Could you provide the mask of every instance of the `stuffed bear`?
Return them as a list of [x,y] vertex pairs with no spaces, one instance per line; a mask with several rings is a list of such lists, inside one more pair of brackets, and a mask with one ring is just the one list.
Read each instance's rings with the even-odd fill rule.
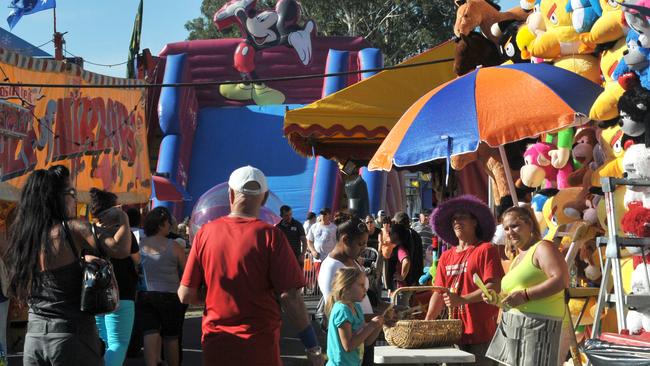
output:
[[496,45],[480,33],[473,31],[466,35],[462,35],[452,38],[456,43],[453,68],[454,72],[457,76],[461,76],[474,70],[479,66],[489,67],[501,64],[504,60],[500,55]]
[[644,135],[645,146],[650,147],[650,114],[650,91],[638,85],[632,87],[623,93],[618,102],[618,106],[620,113],[621,130],[627,135],[635,138]]
[[[598,143],[595,129],[591,127],[584,127],[579,129],[575,136],[575,142],[572,149],[572,154],[573,160],[580,166],[570,174],[568,178],[568,185],[575,187],[581,186],[585,189],[585,180],[587,182],[586,188],[590,187],[592,169],[591,171],[591,163],[594,157],[594,148]],[[584,175],[589,175],[586,179]]]
[[[643,144],[635,144],[628,147],[623,157],[623,168],[628,179],[639,179],[650,180],[650,149]],[[627,206],[633,202],[640,202],[645,207],[650,209],[650,187],[634,186],[628,186],[624,198],[624,205]]]
[[524,10],[520,7],[516,7],[504,12],[500,12],[500,6],[490,0],[456,0],[458,6],[454,30],[455,36],[467,35],[479,26],[482,33],[497,45],[498,37],[492,35],[491,30],[492,25],[501,21],[512,19],[521,21],[525,21],[528,15],[528,11]]
[[639,37],[639,33],[633,30],[629,30],[626,40],[628,49],[624,54],[623,58],[614,71],[612,78],[618,80],[624,73],[633,72],[638,76],[641,86],[647,89],[650,89],[650,48],[645,48],[640,46]]
[[[650,332],[650,306],[638,308],[635,310],[629,310],[626,319],[628,331],[632,334],[639,334],[643,332]],[[646,264],[640,264],[633,270],[631,281],[632,293],[637,294],[650,294],[650,283],[648,279],[648,275],[650,272],[650,267]]]
[[617,104],[618,100],[625,91],[616,79],[612,79],[612,75],[621,58],[624,56],[624,52],[627,51],[627,41],[622,37],[610,48],[606,49],[601,53],[600,64],[600,69],[604,79],[603,86],[604,90],[594,102],[590,110],[589,118],[598,121],[604,121],[616,118],[618,117],[618,111]]

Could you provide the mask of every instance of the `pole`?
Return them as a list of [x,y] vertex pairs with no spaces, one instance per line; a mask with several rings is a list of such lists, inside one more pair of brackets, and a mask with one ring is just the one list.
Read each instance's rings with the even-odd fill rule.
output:
[[503,145],[499,145],[498,149],[499,149],[500,156],[503,164],[507,180],[508,185],[513,202],[513,206],[516,207],[518,206],[518,201],[515,187],[512,175],[506,153]]
[[62,33],[57,32],[56,23],[56,7],[53,8],[54,31],[53,38],[55,49],[55,60],[59,61],[63,61],[64,57],[63,56],[63,46],[64,42]]

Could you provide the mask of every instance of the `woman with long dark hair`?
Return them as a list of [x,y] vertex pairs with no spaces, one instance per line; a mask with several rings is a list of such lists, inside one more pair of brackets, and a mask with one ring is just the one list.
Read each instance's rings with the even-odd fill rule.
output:
[[[131,236],[126,214],[120,209],[107,210],[101,217],[116,223],[115,234],[97,243],[88,222],[76,220],[76,190],[71,184],[69,170],[63,166],[55,166],[47,170],[36,170],[31,174],[22,190],[15,221],[10,229],[9,245],[5,258],[8,267],[10,282],[9,292],[13,296],[26,301],[29,306],[29,320],[24,346],[23,365],[103,365],[103,345],[97,333],[94,316],[80,311],[82,272],[79,259],[75,253],[97,253],[97,246],[101,245],[102,251],[112,257],[128,257]],[[84,260],[101,260],[94,255],[85,255]]]

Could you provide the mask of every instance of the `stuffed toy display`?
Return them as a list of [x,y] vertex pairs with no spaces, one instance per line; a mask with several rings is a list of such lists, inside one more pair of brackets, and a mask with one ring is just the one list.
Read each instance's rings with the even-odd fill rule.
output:
[[600,69],[604,79],[603,86],[604,90],[598,97],[592,106],[589,115],[590,119],[598,121],[604,121],[616,118],[618,117],[618,111],[617,104],[618,100],[625,91],[621,85],[612,76],[615,69],[627,50],[627,43],[625,38],[620,38],[612,47],[602,52],[600,62]]
[[623,13],[621,6],[617,1],[607,0],[600,0],[599,2],[602,12],[602,14],[594,23],[590,31],[579,35],[579,39],[586,44],[602,44],[615,41],[626,36],[625,26],[622,21]]
[[645,146],[650,147],[650,121],[650,91],[638,85],[632,87],[623,93],[618,102],[618,106],[620,113],[621,130],[627,135],[636,138],[644,136],[644,140]]
[[565,188],[569,187],[568,178],[572,170],[571,164],[566,164],[562,169],[558,169],[552,166],[550,152],[556,149],[555,145],[548,143],[538,142],[528,147],[524,154],[525,165],[520,169],[520,177],[523,184],[528,187],[535,188],[540,187],[544,184],[544,188]]
[[641,47],[639,40],[639,33],[631,29],[626,37],[628,49],[612,75],[613,79],[618,80],[624,73],[633,72],[638,76],[641,86],[647,89],[650,89],[650,48]]
[[624,153],[623,140],[623,132],[618,124],[613,126],[602,129],[600,134],[599,143],[605,155],[605,163],[592,176],[592,186],[599,187],[601,186],[600,178],[605,177],[623,178],[623,166],[622,161]]
[[548,153],[551,157],[551,163],[554,168],[561,170],[568,164],[571,156],[572,147],[574,143],[574,128],[569,128],[563,129],[556,133],[547,133],[544,141],[555,145],[557,148]]
[[504,12],[500,12],[500,6],[489,0],[456,0],[458,6],[454,29],[455,36],[465,35],[469,35],[475,28],[480,27],[481,32],[493,42],[497,44],[499,38],[491,33],[491,28],[493,24],[506,20],[515,19],[513,20],[525,21],[529,12],[520,7],[516,7]]

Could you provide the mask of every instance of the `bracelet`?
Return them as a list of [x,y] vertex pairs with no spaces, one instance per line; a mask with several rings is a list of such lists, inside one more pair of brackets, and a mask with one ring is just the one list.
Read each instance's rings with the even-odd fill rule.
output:
[[316,356],[321,356],[322,352],[322,350],[320,346],[313,346],[315,347],[308,348],[304,351],[309,355]]
[[524,289],[524,295],[527,302],[531,301],[531,300],[528,294],[527,289]]

